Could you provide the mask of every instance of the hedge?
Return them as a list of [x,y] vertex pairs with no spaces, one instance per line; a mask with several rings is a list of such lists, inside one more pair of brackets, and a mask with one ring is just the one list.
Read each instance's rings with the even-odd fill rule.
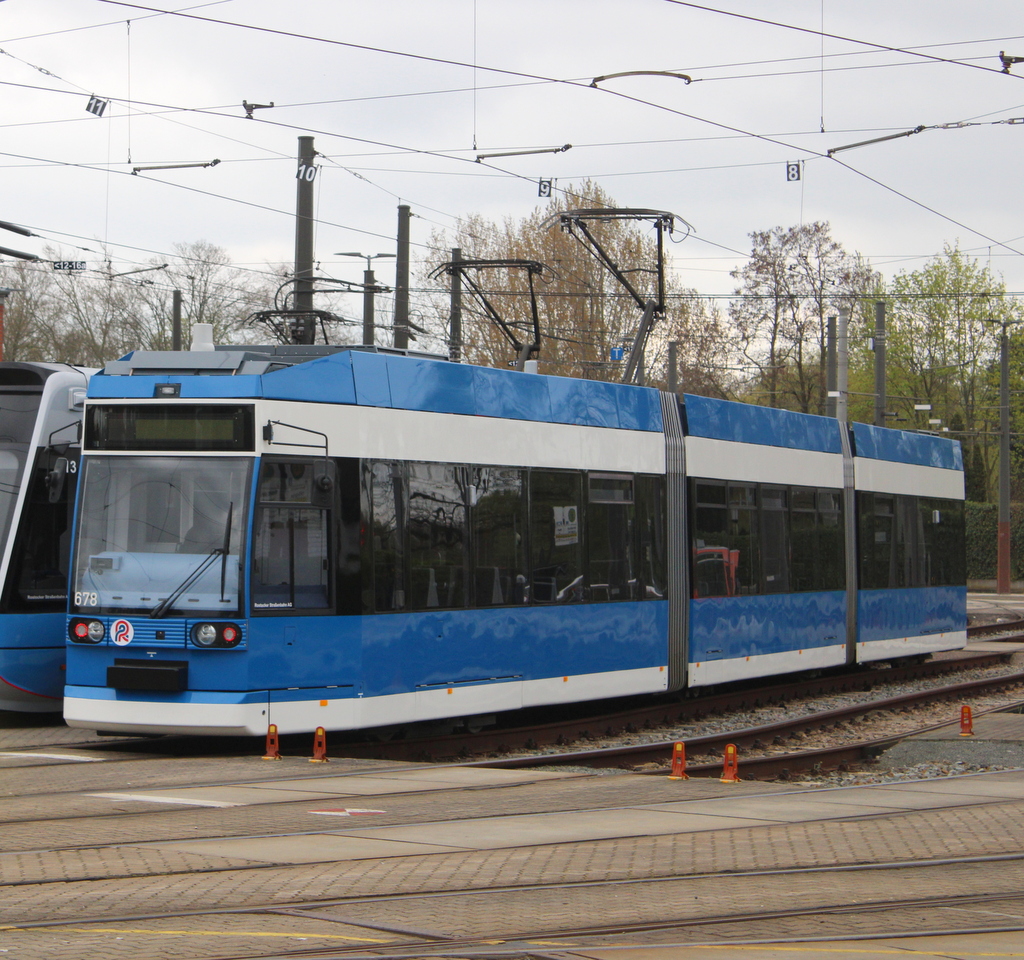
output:
[[[965,542],[967,579],[996,579],[998,510],[997,504],[967,502],[965,513]],[[1011,503],[1011,579],[1024,579],[1024,503]]]

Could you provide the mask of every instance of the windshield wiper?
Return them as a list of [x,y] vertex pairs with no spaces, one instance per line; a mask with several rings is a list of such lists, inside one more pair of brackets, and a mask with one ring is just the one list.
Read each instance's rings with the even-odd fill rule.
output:
[[208,553],[200,563],[179,585],[172,593],[151,610],[150,617],[158,619],[164,617],[176,600],[210,568],[218,556],[222,556],[221,579],[221,601],[225,601],[226,569],[226,564],[230,541],[233,507],[233,501],[229,503],[223,545],[215,548]]
[[150,611],[150,618],[162,618],[178,598],[210,568],[217,556],[221,555],[223,551],[220,546],[212,550],[192,573],[166,598]]
[[220,601],[225,603],[226,564],[230,546],[230,540],[232,524],[233,500],[229,505],[224,535],[224,539],[221,556],[222,556],[220,583]]

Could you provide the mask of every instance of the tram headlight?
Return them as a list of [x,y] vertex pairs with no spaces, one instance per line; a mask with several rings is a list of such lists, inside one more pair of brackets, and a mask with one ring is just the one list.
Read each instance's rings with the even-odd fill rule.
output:
[[73,619],[69,625],[69,635],[72,642],[85,643],[99,643],[105,638],[105,628],[102,622],[97,620]]
[[218,632],[216,626],[210,623],[200,623],[195,626],[192,631],[192,639],[195,644],[202,647],[211,647],[217,644],[218,638]]
[[240,627],[233,623],[216,623],[203,622],[193,625],[191,632],[192,642],[197,646],[204,648],[229,648],[237,646],[242,638],[242,632]]

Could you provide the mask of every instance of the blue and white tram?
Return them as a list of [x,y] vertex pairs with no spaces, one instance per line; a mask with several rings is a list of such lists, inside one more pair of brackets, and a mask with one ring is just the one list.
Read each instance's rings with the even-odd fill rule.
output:
[[523,707],[650,693],[959,647],[967,639],[960,446],[937,438],[844,426],[833,420],[637,387],[513,372],[355,348],[269,347],[186,353],[134,353],[90,380],[73,556],[65,717],[69,725],[115,732],[263,734],[271,722],[285,732],[387,727],[434,719],[480,718]]
[[68,557],[70,553],[71,515],[77,474],[80,421],[90,372],[63,364],[0,362],[0,586],[0,710],[31,712],[60,712],[64,681]]

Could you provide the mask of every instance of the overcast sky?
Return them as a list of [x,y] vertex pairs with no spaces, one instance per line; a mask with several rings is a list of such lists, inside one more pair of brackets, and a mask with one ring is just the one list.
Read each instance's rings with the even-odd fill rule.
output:
[[[399,202],[411,205],[414,260],[431,232],[472,213],[498,220],[526,216],[539,204],[538,179],[552,179],[558,191],[593,177],[623,206],[668,210],[692,225],[692,235],[669,249],[684,284],[710,296],[730,293],[754,231],[827,219],[836,239],[890,277],[958,244],[1002,274],[1010,291],[1024,291],[1024,207],[1021,196],[1024,125],[1024,62],[1001,72],[1000,52],[1024,58],[1024,7],[1019,0],[856,0],[736,0],[703,6],[669,0],[243,0],[151,6],[102,0],[0,0],[0,162],[3,168],[0,219],[27,226],[46,240],[0,231],[0,245],[41,254],[45,242],[61,244],[61,256],[100,265],[104,245],[122,271],[171,252],[174,244],[205,240],[224,248],[235,263],[258,271],[293,260],[297,137],[311,134],[318,152],[316,258],[323,274],[359,281],[363,262],[334,256],[339,251],[392,252]],[[833,148],[910,129],[964,123],[828,155]],[[566,151],[475,162],[479,154],[564,146]],[[639,70],[678,72],[692,78],[620,76],[591,87],[593,77]],[[133,167],[214,161],[218,166],[132,173]],[[90,95],[109,101],[101,118],[86,110]],[[801,180],[786,180],[790,162],[801,162]],[[245,116],[241,102],[275,105]],[[378,277],[387,282],[394,269],[378,260]]]

